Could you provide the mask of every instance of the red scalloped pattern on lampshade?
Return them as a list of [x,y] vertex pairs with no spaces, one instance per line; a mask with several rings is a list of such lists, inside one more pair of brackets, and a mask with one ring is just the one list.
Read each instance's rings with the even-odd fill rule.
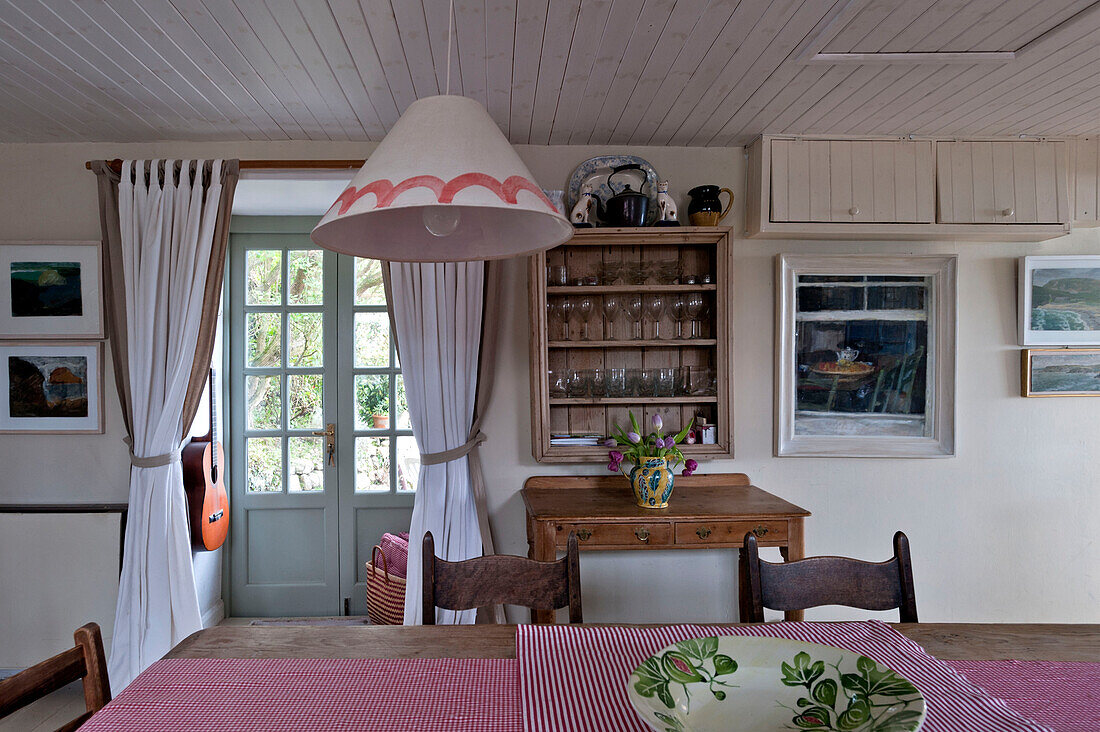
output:
[[402,193],[413,188],[426,187],[435,193],[440,204],[450,204],[459,191],[472,186],[481,186],[494,193],[505,203],[516,205],[519,190],[525,190],[534,194],[553,212],[557,212],[556,208],[537,185],[528,179],[517,175],[511,176],[502,183],[494,177],[484,173],[468,172],[457,176],[446,182],[434,175],[419,175],[408,178],[395,185],[386,179],[377,180],[358,188],[350,186],[342,192],[330,209],[339,206],[338,215],[344,215],[354,203],[364,196],[373,193],[376,197],[376,208],[386,208]]

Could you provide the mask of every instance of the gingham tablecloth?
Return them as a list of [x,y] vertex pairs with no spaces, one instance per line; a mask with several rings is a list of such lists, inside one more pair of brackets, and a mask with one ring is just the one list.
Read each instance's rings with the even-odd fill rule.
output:
[[542,626],[519,626],[517,640],[524,728],[529,732],[644,732],[648,729],[629,704],[624,685],[632,670],[646,658],[669,644],[688,638],[721,635],[781,637],[836,646],[864,654],[898,672],[917,685],[926,699],[927,715],[921,732],[1051,732],[1047,728],[1021,716],[1000,700],[984,692],[945,663],[927,654],[920,646],[883,623],[870,621],[843,623],[773,623],[735,627],[680,625],[657,628]]
[[169,659],[156,662],[81,728],[81,732],[370,732],[413,732],[443,730],[462,732],[517,732],[522,729],[515,661],[494,659],[320,660],[286,659]]

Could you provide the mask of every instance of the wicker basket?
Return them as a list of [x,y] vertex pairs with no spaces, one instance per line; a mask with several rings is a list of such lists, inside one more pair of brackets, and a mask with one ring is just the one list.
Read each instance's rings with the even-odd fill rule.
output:
[[368,573],[366,583],[368,613],[371,623],[379,625],[403,625],[404,614],[406,579],[389,573],[387,569],[386,559],[379,546],[375,545],[372,550],[372,560],[365,565]]

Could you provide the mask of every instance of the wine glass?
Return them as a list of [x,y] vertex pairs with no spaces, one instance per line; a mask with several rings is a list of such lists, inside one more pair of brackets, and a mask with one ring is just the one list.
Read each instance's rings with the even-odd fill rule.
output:
[[704,297],[701,293],[693,293],[688,298],[686,304],[687,315],[691,320],[691,337],[697,337],[697,324],[699,319],[706,309],[706,301]]
[[594,311],[594,304],[592,300],[589,296],[583,296],[576,301],[575,308],[583,323],[583,340],[589,340],[589,323]]
[[666,306],[665,298],[659,294],[652,294],[645,298],[644,305],[646,314],[653,323],[655,340],[660,338],[660,320]]
[[643,304],[642,298],[640,294],[634,294],[628,296],[623,306],[626,313],[634,325],[634,339],[642,339],[642,324],[641,320],[642,316]]
[[607,336],[608,340],[615,340],[614,329],[614,322],[619,312],[621,306],[619,298],[613,295],[605,295],[602,300],[602,308],[603,314],[607,327]]
[[674,298],[671,302],[669,308],[672,316],[675,320],[677,325],[677,330],[676,334],[677,338],[683,338],[682,325],[687,318],[687,311],[685,299],[682,295]]
[[563,340],[570,340],[570,319],[574,306],[572,300],[566,296],[556,301],[556,308],[562,323],[563,331]]

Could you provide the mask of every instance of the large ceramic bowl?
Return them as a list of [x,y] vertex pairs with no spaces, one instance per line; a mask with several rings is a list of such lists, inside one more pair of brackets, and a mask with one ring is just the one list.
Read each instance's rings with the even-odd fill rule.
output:
[[843,730],[847,732],[914,732],[922,725],[926,706],[920,691],[908,680],[871,659],[841,648],[786,639],[726,636],[690,639],[668,646],[636,667],[627,684],[628,697],[639,714],[654,729],[663,732],[727,732],[734,729],[767,732],[793,730]]

